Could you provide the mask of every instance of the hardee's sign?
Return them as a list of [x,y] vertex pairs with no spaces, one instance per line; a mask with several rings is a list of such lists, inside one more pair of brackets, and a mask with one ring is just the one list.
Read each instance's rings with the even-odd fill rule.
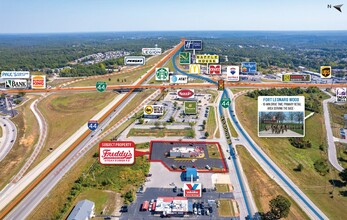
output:
[[99,144],[99,162],[104,165],[131,165],[135,163],[135,157],[140,156],[145,154],[149,154],[149,152],[146,152],[136,151],[134,142],[128,141],[104,141]]
[[46,89],[46,76],[44,75],[32,75],[31,78],[31,88],[34,89]]

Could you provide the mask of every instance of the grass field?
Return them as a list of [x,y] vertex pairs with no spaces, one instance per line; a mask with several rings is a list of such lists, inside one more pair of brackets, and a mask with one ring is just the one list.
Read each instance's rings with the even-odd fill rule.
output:
[[47,140],[40,154],[31,167],[33,167],[41,161],[50,153],[49,148],[55,149],[75,132],[84,124],[107,105],[116,97],[116,93],[108,92],[101,93],[95,92],[87,92],[85,93],[76,93],[54,94],[50,95],[39,103],[39,108],[46,120],[48,125],[48,133]]
[[231,88],[233,89],[229,89],[233,92],[234,95],[239,92],[247,90],[251,90],[248,88]]
[[[324,122],[322,114],[316,114],[312,117],[306,120],[306,132],[305,140],[310,140],[312,144],[312,148],[306,149],[299,149],[294,147],[289,143],[288,138],[259,138],[257,135],[257,125],[253,122],[257,120],[257,100],[245,96],[241,96],[236,101],[236,111],[241,123],[252,138],[264,151],[304,192],[330,219],[343,219],[344,214],[343,207],[347,207],[347,197],[340,196],[340,193],[347,189],[346,187],[339,188],[334,190],[332,185],[328,180],[335,179],[339,179],[338,174],[335,170],[331,169],[329,173],[325,176],[321,176],[314,168],[314,162],[319,159],[327,157],[326,153],[319,149],[319,145],[326,146],[326,135],[324,126]],[[293,171],[299,164],[303,164],[303,171],[299,172]],[[333,191],[334,198],[330,198],[330,192]]]
[[7,155],[0,163],[0,189],[2,189],[8,182],[12,176],[18,173],[20,169],[25,163],[25,159],[29,157],[32,152],[34,148],[33,148],[38,139],[38,124],[34,115],[30,109],[30,104],[37,98],[34,96],[26,96],[29,97],[33,97],[33,99],[28,101],[23,105],[18,108],[19,114],[15,116],[12,120],[15,124],[17,128],[17,138],[15,143],[11,150]]
[[179,136],[183,136],[185,137],[189,135],[192,130],[193,129],[183,129],[185,130],[179,129],[165,129],[160,128],[152,129],[136,129],[132,128],[127,135],[127,137],[136,136],[145,136],[160,137]]
[[229,185],[227,184],[215,184],[216,192],[224,193],[229,192],[230,192]]
[[0,139],[3,135],[3,131],[1,126],[0,129]]
[[339,105],[331,103],[328,103],[329,113],[331,121],[331,125],[334,137],[341,138],[339,129],[344,127],[344,114],[347,114],[347,104]]
[[219,216],[224,217],[234,217],[235,215],[235,211],[233,207],[233,203],[232,200],[224,199],[220,199],[219,201],[220,203],[220,207],[219,205],[218,212]]
[[237,150],[242,166],[244,172],[246,176],[254,199],[259,212],[265,212],[269,211],[269,201],[278,195],[282,195],[291,200],[291,207],[289,215],[287,219],[295,220],[298,219],[310,219],[295,202],[294,200],[289,197],[286,193],[274,180],[269,177],[243,146],[237,145]]
[[339,164],[343,167],[347,169],[347,144],[343,143],[335,142],[337,154],[337,157],[339,161]]
[[215,137],[213,136],[217,126],[215,114],[215,108],[212,106],[210,106],[209,108],[208,119],[207,117],[206,127],[206,131],[207,131],[209,135],[208,139],[211,139]]
[[227,121],[231,134],[232,137],[237,138],[238,136],[238,135],[234,127],[231,122],[229,117],[228,116]]
[[218,146],[217,145],[213,145],[209,144],[208,146],[207,144],[207,149],[209,158],[214,159],[221,159],[220,153],[218,149]]

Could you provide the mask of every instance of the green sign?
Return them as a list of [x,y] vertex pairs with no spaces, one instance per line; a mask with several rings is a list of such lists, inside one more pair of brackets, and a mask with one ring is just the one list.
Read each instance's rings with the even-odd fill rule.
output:
[[167,68],[157,68],[156,71],[155,76],[156,74],[156,80],[159,81],[168,81],[169,79],[169,69]]
[[187,114],[197,114],[197,102],[195,101],[185,101],[184,104],[184,113]]
[[96,86],[97,91],[102,92],[104,92],[105,91],[107,87],[107,83],[105,82],[98,82],[97,81]]
[[230,106],[231,102],[231,100],[227,98],[223,98],[221,101],[221,103],[222,107],[227,108]]
[[191,56],[190,52],[180,52],[179,56],[180,64],[191,64]]

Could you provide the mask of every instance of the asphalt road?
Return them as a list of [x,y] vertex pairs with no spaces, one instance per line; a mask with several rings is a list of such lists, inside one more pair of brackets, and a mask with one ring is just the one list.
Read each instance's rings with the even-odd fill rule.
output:
[[325,91],[322,92],[324,92],[330,96],[330,98],[323,101],[323,105],[324,117],[326,132],[327,136],[328,148],[328,158],[333,167],[339,171],[341,171],[344,169],[338,162],[336,148],[334,141],[334,139],[331,126],[329,110],[328,105],[328,103],[334,102],[335,101],[335,97],[333,96],[331,96],[331,94]]
[[7,117],[4,116],[0,118],[0,124],[2,131],[2,136],[0,139],[0,161],[2,161],[6,156],[12,148],[16,140],[17,136],[17,129],[14,123]]

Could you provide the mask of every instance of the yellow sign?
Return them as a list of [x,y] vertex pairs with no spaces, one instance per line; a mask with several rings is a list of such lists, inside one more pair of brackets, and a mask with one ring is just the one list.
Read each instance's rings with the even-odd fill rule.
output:
[[190,64],[189,69],[189,73],[192,74],[200,74],[201,70],[200,69],[200,65],[198,64]]
[[153,107],[149,105],[145,107],[145,113],[149,115],[153,112]]
[[283,76],[283,80],[281,81],[290,82],[291,80],[291,78],[289,74],[284,74]]
[[196,63],[205,64],[212,63],[210,64],[219,63],[219,56],[217,55],[196,55]]
[[321,78],[331,78],[331,71],[332,73],[331,68],[331,66],[321,66],[320,72],[321,74]]

